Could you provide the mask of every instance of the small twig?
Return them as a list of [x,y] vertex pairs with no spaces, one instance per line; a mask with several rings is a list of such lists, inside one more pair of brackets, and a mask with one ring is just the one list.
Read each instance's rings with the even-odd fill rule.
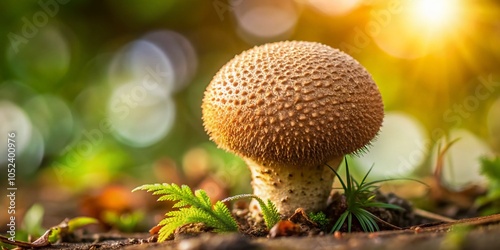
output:
[[413,212],[417,215],[425,218],[439,221],[446,222],[456,222],[457,220],[437,214],[424,210],[418,208],[414,208]]
[[49,229],[41,236],[36,240],[33,242],[27,242],[15,240],[13,241],[9,240],[7,237],[0,235],[0,241],[7,244],[12,245],[23,248],[38,248],[47,246],[51,245],[50,240],[49,242],[49,237],[52,232],[52,229]]
[[436,231],[447,230],[456,225],[473,226],[484,225],[496,223],[500,223],[500,214],[496,214],[494,215],[470,218],[457,220],[456,221],[438,225],[427,227],[417,227],[413,228],[418,232],[427,231]]
[[0,236],[0,242],[11,245],[23,248],[38,248],[50,245],[49,241],[48,244],[41,245],[37,245],[32,243],[22,241],[14,240],[13,242],[11,239],[10,241],[8,237],[1,235]]
[[385,221],[380,218],[376,216],[375,215],[374,219],[383,224],[384,225],[385,225],[396,230],[402,230],[402,228],[397,226]]
[[29,243],[21,241],[16,240],[12,241],[7,237],[2,235],[0,235],[0,242],[2,242],[6,244],[12,245],[20,247],[28,248],[32,248],[32,247],[31,243]]
[[397,230],[393,231],[384,231],[369,233],[370,237],[389,236],[395,235],[410,234],[420,233],[441,232],[445,232],[449,230],[453,227],[458,225],[465,226],[469,226],[473,227],[482,225],[495,224],[495,223],[500,224],[500,213],[495,215],[477,217],[458,220],[437,225],[423,225],[411,227],[410,229]]

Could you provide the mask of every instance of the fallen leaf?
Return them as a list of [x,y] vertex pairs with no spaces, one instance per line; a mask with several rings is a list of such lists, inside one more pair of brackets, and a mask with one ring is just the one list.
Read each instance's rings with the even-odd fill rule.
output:
[[288,220],[280,220],[276,225],[272,227],[269,233],[270,238],[273,238],[287,236],[300,235],[301,231],[300,226]]

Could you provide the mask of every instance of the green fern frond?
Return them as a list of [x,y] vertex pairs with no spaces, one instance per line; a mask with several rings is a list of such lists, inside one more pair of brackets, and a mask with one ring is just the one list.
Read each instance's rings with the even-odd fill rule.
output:
[[214,212],[217,217],[220,221],[224,221],[224,223],[220,225],[222,226],[220,227],[215,227],[216,232],[235,231],[239,228],[236,222],[232,216],[230,211],[224,203],[218,200],[214,206]]
[[197,190],[193,193],[191,189],[186,185],[179,186],[175,184],[148,184],[133,189],[132,192],[139,190],[143,190],[154,193],[152,195],[160,195],[157,201],[172,201],[177,202],[172,206],[180,210],[170,211],[165,214],[165,218],[157,224],[162,227],[159,232],[158,242],[164,241],[179,227],[191,223],[202,223],[218,232],[238,231],[238,224],[225,204],[219,201],[212,207],[211,200],[204,190]]
[[263,206],[263,216],[267,226],[269,230],[270,229],[277,223],[280,221],[281,217],[274,203],[273,203],[268,198],[267,203],[268,204],[263,205],[263,203],[262,199],[258,198],[257,200],[262,208]]
[[280,221],[281,217],[274,203],[272,203],[268,198],[267,202],[265,202],[259,197],[253,194],[240,194],[242,195],[237,195],[224,199],[223,202],[228,201],[245,198],[252,198],[256,200],[259,204],[263,217],[265,223],[267,228],[270,229],[278,222]]

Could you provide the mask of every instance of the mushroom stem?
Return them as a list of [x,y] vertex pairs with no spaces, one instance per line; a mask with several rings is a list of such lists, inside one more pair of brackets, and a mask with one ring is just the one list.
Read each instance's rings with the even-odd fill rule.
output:
[[[257,163],[250,159],[246,158],[245,160],[252,174],[252,186],[255,195],[261,198],[265,201],[269,199],[275,204],[280,214],[287,218],[292,215],[297,208],[302,208],[308,212],[314,211],[315,212],[320,211],[326,208],[328,197],[331,191],[335,174],[329,168],[324,165],[309,167],[271,166],[266,166]],[[343,159],[343,155],[328,162],[333,168],[337,169]],[[249,208],[254,215],[260,212],[260,207],[256,201],[252,201]]]

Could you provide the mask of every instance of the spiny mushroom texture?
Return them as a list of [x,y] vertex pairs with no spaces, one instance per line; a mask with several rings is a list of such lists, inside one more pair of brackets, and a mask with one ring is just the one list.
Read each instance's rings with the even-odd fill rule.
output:
[[[377,87],[368,72],[353,58],[335,49],[318,43],[290,41],[268,44],[256,47],[242,53],[231,60],[216,74],[206,90],[202,106],[204,126],[211,138],[218,146],[241,156],[251,169],[254,194],[265,200],[271,200],[283,216],[290,216],[299,206],[308,211],[320,211],[326,207],[327,198],[331,191],[334,175],[331,170],[322,164],[328,162],[335,168],[339,165],[344,155],[363,149],[378,132],[383,119],[383,104]],[[257,215],[259,211],[257,203],[249,205],[253,215]]]
[[293,167],[308,167],[320,165],[334,158],[363,149],[378,132],[383,119],[383,104],[378,88],[367,71],[355,59],[340,51],[319,43],[311,42],[288,41],[268,44],[255,47],[236,56],[220,69],[206,90],[202,105],[204,126],[211,139],[222,148],[264,165],[277,165]]

